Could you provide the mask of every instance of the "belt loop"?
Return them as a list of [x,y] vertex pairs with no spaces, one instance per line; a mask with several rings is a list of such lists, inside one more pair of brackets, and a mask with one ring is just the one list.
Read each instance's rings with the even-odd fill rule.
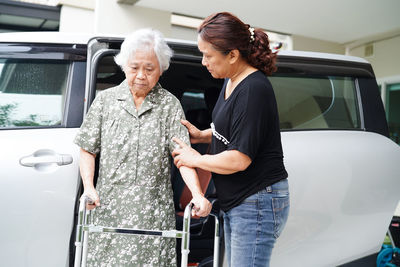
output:
[[272,192],[272,190],[271,186],[268,186],[266,189],[267,192],[270,193]]

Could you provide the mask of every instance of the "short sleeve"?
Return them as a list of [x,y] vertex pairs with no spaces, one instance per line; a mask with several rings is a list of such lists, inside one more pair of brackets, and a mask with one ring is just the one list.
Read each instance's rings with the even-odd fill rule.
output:
[[97,154],[100,150],[101,140],[101,128],[102,122],[103,102],[102,93],[100,93],[95,99],[92,104],[73,142],[83,149],[91,153]]
[[271,114],[269,108],[270,104],[268,100],[271,96],[268,95],[268,88],[264,85],[258,83],[251,86],[246,90],[242,90],[236,99],[235,107],[233,113],[230,131],[231,131],[231,139],[227,149],[230,150],[237,150],[247,155],[253,160],[256,156],[261,143],[265,141],[266,135],[268,118]]
[[172,139],[173,137],[177,137],[178,138],[190,146],[190,142],[189,135],[187,128],[183,125],[180,123],[181,119],[185,119],[184,111],[183,110],[178,100],[177,99],[177,104],[176,102],[174,109],[173,107],[174,112],[173,116],[171,116],[168,123],[169,123],[169,150],[171,154],[174,149],[178,146]]

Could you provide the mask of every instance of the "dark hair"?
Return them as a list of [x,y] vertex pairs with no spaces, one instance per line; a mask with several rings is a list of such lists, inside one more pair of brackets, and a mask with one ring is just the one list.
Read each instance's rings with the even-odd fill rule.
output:
[[238,18],[232,14],[227,12],[222,12],[213,14],[206,18],[204,20],[198,29],[198,33],[203,40],[212,44],[215,49],[227,55],[232,50],[237,49],[245,60],[252,66],[258,69],[268,75],[276,71],[276,52],[272,52],[269,46],[269,42],[268,35],[260,29],[254,29],[254,39],[251,38],[250,25],[244,23]]

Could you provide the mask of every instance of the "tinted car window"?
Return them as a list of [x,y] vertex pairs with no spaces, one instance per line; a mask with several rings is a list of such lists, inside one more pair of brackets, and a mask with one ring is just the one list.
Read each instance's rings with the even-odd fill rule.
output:
[[0,127],[13,127],[40,126],[49,126],[60,125],[62,121],[65,94],[69,67],[69,63],[65,61],[52,60],[18,59],[0,59]]
[[204,91],[199,91],[194,92],[188,91],[184,92],[181,99],[181,103],[185,113],[187,119],[198,128],[202,130],[210,128],[211,118],[211,114],[208,110],[207,104],[206,104]]
[[358,114],[358,108],[356,91],[354,79],[349,77],[302,77],[280,76],[274,76],[269,78],[273,86],[277,98],[281,127],[282,130],[295,129],[351,129],[360,128],[360,120]]

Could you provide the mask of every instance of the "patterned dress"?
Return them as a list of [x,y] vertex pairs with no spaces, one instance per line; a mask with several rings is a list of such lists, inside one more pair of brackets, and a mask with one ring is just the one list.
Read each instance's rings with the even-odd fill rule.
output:
[[[100,169],[96,188],[99,194],[101,206],[96,209],[93,215],[93,223],[97,225],[119,227],[155,230],[175,229],[175,220],[172,189],[170,183],[171,153],[175,147],[175,143],[171,140],[175,135],[189,145],[189,136],[185,127],[181,125],[180,120],[184,115],[182,108],[177,98],[157,84],[146,97],[139,111],[135,107],[132,95],[126,81],[97,95],[75,139],[75,143],[85,150],[100,155]],[[124,235],[101,233],[91,233],[89,239],[88,266],[176,266],[175,239],[148,236]]]

